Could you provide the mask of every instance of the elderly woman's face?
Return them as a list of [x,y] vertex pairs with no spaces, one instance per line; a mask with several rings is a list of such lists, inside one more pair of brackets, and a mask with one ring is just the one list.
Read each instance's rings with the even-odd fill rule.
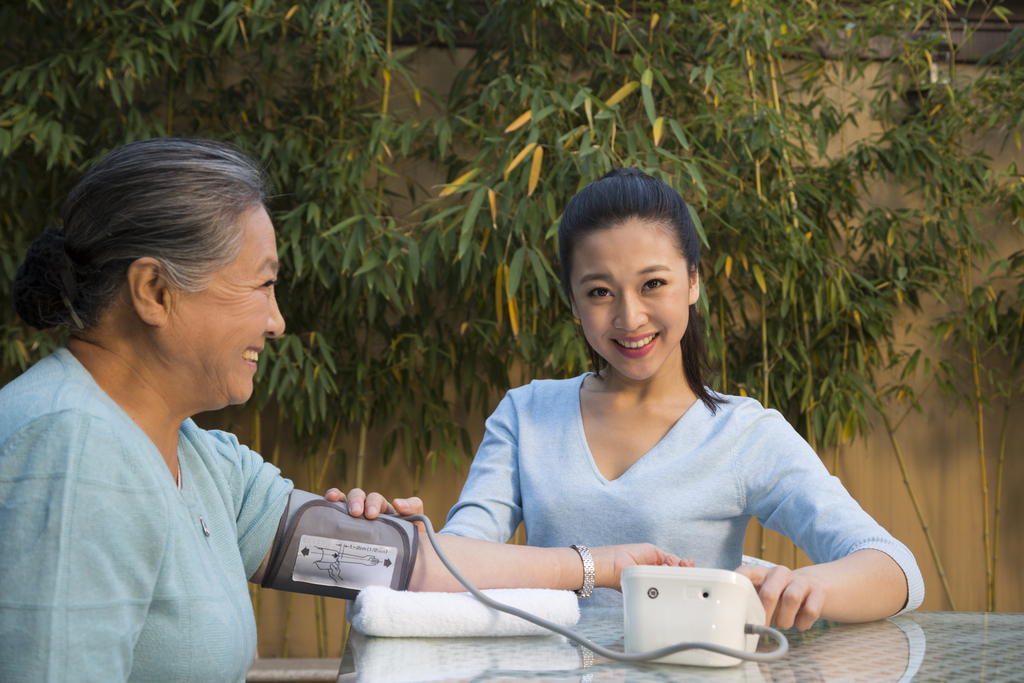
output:
[[278,261],[274,228],[265,210],[260,207],[242,215],[240,220],[243,244],[240,254],[235,260],[215,273],[206,289],[194,295],[187,295],[176,309],[172,327],[178,350],[175,354],[190,376],[181,384],[182,390],[196,392],[190,397],[203,410],[217,409],[226,405],[243,403],[251,396],[259,352],[263,350],[265,339],[279,336],[284,332],[285,324],[277,305],[274,292],[278,267]]

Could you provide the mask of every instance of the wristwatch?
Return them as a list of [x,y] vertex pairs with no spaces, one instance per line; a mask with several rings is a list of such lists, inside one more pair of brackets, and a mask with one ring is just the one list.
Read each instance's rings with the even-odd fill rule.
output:
[[573,545],[570,547],[578,552],[583,562],[584,570],[584,579],[583,586],[575,592],[578,598],[587,598],[591,596],[595,583],[595,564],[592,556],[589,550],[586,546],[578,545]]

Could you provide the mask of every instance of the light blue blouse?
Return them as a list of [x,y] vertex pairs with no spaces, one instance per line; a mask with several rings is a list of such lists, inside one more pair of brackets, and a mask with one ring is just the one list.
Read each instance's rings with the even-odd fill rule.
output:
[[256,650],[256,627],[246,583],[269,549],[293,483],[228,433],[201,430],[189,419],[180,426],[178,451],[183,486],[180,491],[155,445],[118,405],[108,397],[66,348],[60,348],[0,391],[0,679],[23,681],[243,681]]
[[[924,595],[923,579],[912,552],[866,514],[835,477],[831,477],[813,450],[777,411],[764,409],[755,399],[731,396],[713,415],[699,400],[683,415],[664,438],[620,477],[610,482],[599,472],[586,440],[578,395],[584,376],[568,380],[539,380],[509,392],[486,423],[486,432],[458,502],[450,512],[443,532],[504,543],[524,520],[529,545],[548,547],[587,546],[649,542],[680,557],[693,559],[698,567],[734,569],[741,564],[744,537],[750,517],[790,538],[816,563],[832,561],[864,548],[877,549],[891,556],[901,567],[908,582],[908,610],[920,606]],[[594,604],[620,601],[617,592],[595,592]]]

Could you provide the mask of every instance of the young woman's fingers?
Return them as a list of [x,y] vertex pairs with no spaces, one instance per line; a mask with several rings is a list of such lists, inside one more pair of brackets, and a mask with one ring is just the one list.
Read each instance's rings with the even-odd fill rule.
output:
[[784,592],[792,580],[792,571],[782,565],[767,569],[764,580],[758,588],[758,594],[766,612],[766,625],[771,625],[776,618],[776,613],[779,607],[779,602]]
[[826,595],[825,590],[812,584],[812,588],[799,611],[795,620],[795,625],[799,630],[808,630],[820,616],[826,601]]
[[784,630],[792,627],[810,591],[810,584],[797,578],[791,581],[782,592],[778,600],[773,622],[779,627]]
[[756,589],[760,589],[767,575],[767,567],[759,566],[742,565],[734,570],[734,571],[748,578]]

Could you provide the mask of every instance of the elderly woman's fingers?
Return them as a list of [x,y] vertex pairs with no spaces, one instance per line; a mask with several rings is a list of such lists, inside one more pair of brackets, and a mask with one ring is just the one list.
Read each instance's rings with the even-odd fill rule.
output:
[[422,500],[417,497],[411,497],[409,498],[396,498],[393,502],[394,510],[401,515],[424,514],[424,508]]
[[368,519],[374,519],[380,514],[394,514],[395,510],[380,493],[372,492],[366,498],[364,506],[365,510],[363,515]]
[[342,492],[336,488],[331,488],[323,495],[327,500],[331,502],[345,502],[346,498]]
[[357,517],[362,516],[364,511],[364,504],[367,497],[365,492],[358,488],[354,488],[345,496],[350,516]]

